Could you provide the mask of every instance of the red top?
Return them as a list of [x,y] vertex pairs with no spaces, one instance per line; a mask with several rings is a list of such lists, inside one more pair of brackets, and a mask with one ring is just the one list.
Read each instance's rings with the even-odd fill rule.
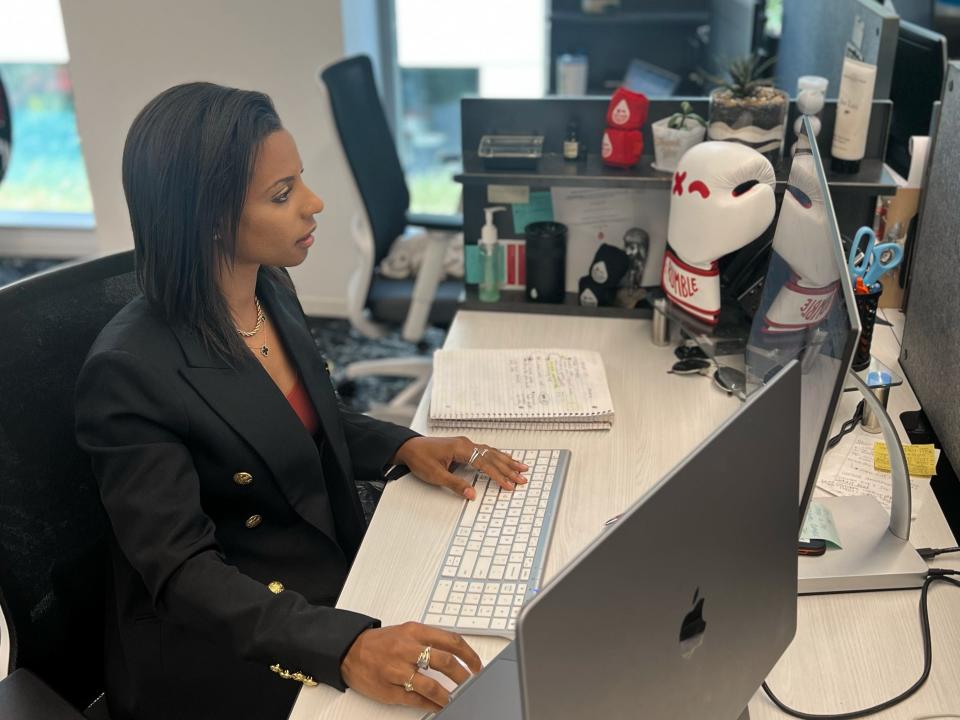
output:
[[311,436],[315,435],[319,427],[319,418],[307,392],[299,376],[298,376],[294,386],[286,396],[287,400]]

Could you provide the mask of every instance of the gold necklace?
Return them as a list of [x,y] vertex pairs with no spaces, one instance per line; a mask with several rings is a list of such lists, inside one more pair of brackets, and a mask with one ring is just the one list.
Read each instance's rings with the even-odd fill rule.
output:
[[[246,338],[255,336],[260,332],[264,325],[265,321],[265,317],[259,299],[255,295],[255,304],[257,312],[257,320],[254,329],[250,331],[245,331],[235,327],[236,332],[241,336]],[[260,354],[265,357],[269,354],[270,350],[265,342],[258,347]],[[256,348],[248,345],[252,349]]]

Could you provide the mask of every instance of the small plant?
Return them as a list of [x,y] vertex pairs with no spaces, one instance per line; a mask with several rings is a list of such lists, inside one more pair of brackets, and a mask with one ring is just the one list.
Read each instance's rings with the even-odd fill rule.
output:
[[771,57],[763,60],[755,54],[732,62],[729,67],[727,73],[729,79],[719,78],[710,78],[722,88],[727,89],[733,98],[749,98],[760,94],[760,89],[771,86],[773,82],[771,78],[761,76],[776,62],[776,57]]
[[688,118],[693,120],[703,127],[707,125],[706,120],[699,115],[693,112],[692,107],[688,101],[682,101],[679,112],[673,114],[668,118],[667,126],[672,129],[686,129],[686,122]]

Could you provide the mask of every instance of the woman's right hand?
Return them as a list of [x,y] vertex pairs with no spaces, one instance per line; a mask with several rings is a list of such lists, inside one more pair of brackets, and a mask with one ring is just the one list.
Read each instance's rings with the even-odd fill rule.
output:
[[[341,664],[341,675],[351,689],[384,703],[406,705],[437,712],[449,702],[449,692],[435,680],[417,671],[417,661],[425,647],[430,646],[430,667],[444,674],[459,685],[473,673],[480,672],[482,665],[479,657],[460,635],[414,622],[408,622],[401,625],[366,630],[357,637]],[[412,691],[406,691],[403,686],[408,680],[412,682]],[[462,666],[457,657],[465,662],[470,672]]]

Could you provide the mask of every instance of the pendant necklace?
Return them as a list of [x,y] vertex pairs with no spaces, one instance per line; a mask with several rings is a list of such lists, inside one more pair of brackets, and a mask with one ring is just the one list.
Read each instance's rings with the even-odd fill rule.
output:
[[[254,329],[250,331],[245,331],[235,327],[236,331],[240,336],[246,338],[253,337],[259,333],[265,322],[265,317],[259,300],[255,295],[255,304],[257,312],[257,320]],[[265,357],[269,355],[270,350],[265,341],[258,350],[261,355]]]

